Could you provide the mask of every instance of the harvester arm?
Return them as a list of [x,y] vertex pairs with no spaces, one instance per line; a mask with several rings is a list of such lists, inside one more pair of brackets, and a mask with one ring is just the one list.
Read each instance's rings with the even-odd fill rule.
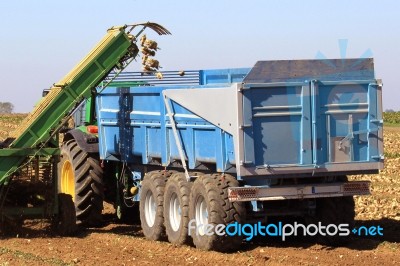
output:
[[[48,147],[48,143],[61,127],[63,122],[82,101],[90,97],[92,92],[101,81],[112,71],[116,69],[120,71],[126,67],[138,54],[139,50],[136,44],[138,37],[145,28],[149,28],[161,35],[171,34],[170,32],[160,25],[152,22],[141,23],[110,28],[104,37],[81,62],[76,65],[66,76],[57,83],[53,85],[48,95],[41,100],[41,101],[22,123],[14,133],[12,137],[14,139],[8,147],[0,150],[0,185],[4,184],[13,173],[17,171],[23,163],[29,160],[32,156],[38,155],[40,150]],[[132,35],[131,32],[141,26],[142,27],[136,35]]]

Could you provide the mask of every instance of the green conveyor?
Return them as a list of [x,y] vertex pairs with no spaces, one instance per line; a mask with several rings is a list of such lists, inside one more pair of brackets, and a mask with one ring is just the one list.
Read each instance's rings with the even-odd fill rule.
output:
[[[50,155],[57,154],[59,148],[49,145],[45,145],[52,139],[54,131],[60,128],[63,120],[79,103],[91,96],[91,92],[115,67],[120,68],[127,64],[127,62],[136,57],[139,51],[136,42],[138,35],[147,27],[152,29],[160,34],[171,34],[159,24],[147,22],[146,23],[116,27],[109,29],[104,37],[81,62],[62,79],[58,83],[54,84],[47,96],[43,98],[35,108],[21,124],[12,137],[14,139],[9,146],[0,150],[0,186],[6,183],[9,179],[28,158],[38,155]],[[145,27],[135,36],[128,34],[137,25]],[[126,31],[130,27],[130,31]]]

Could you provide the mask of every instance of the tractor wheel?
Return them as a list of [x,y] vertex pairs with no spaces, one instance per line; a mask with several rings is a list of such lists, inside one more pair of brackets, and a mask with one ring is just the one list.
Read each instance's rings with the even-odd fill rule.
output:
[[189,213],[190,221],[194,220],[194,226],[192,227],[190,222],[189,226],[190,234],[196,247],[205,250],[212,250],[224,252],[237,250],[242,242],[242,237],[238,236],[218,235],[214,232],[213,234],[206,234],[205,229],[208,224],[213,225],[214,230],[218,224],[228,225],[235,222],[239,223],[243,222],[245,214],[244,204],[240,202],[230,202],[228,198],[228,187],[239,186],[238,182],[231,176],[215,174],[216,175],[205,175],[196,179],[192,187],[190,196]]
[[166,232],[169,242],[173,244],[178,245],[189,244],[191,239],[188,234],[189,212],[189,201],[190,197],[191,183],[187,181],[186,177],[184,173],[175,173],[168,180],[165,188],[164,203],[164,216]]
[[67,194],[60,193],[59,195],[58,193],[58,200],[59,212],[54,224],[56,232],[63,236],[68,236],[72,235],[77,231],[76,220],[75,208],[74,203],[72,200],[72,196]]
[[163,171],[155,171],[147,173],[142,182],[142,187],[139,206],[140,212],[141,227],[146,238],[157,241],[164,239],[165,235],[164,219],[163,212],[164,191],[167,178]]
[[97,157],[80,149],[75,140],[69,140],[61,147],[61,159],[59,165],[59,193],[70,194],[75,206],[76,218],[76,222],[85,226],[98,226],[102,221],[103,197],[104,199],[103,182],[103,171],[100,165]]

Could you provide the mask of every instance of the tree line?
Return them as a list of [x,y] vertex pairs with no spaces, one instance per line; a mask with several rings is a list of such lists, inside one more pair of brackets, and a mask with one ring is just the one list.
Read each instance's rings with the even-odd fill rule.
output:
[[12,113],[14,109],[14,105],[12,103],[8,102],[0,102],[0,114],[7,114]]

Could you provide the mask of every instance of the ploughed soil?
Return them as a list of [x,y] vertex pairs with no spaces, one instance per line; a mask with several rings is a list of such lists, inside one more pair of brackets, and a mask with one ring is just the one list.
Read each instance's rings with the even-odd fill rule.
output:
[[[257,239],[251,242],[244,242],[241,251],[227,254],[223,253],[202,251],[190,246],[177,247],[165,242],[154,242],[145,239],[138,224],[128,225],[118,223],[111,215],[105,214],[105,226],[100,228],[93,228],[83,229],[74,237],[61,237],[52,232],[48,223],[40,220],[31,220],[25,221],[24,227],[11,230],[1,237],[0,246],[0,265],[136,265],[140,264],[179,265],[221,265],[225,264],[246,265],[375,265],[400,265],[400,246],[399,221],[388,219],[361,221],[357,221],[358,225],[379,225],[384,228],[384,236],[356,237],[352,236],[348,245],[344,247],[331,247],[322,245],[303,237],[290,238],[283,242],[279,239],[269,238]],[[106,206],[106,210],[112,208]]]
[[143,235],[139,224],[122,224],[114,218],[112,206],[105,204],[104,215],[104,227],[81,229],[75,237],[60,237],[52,231],[49,223],[42,220],[26,220],[22,227],[6,228],[0,236],[0,266],[5,265],[149,265],[157,264],[162,265],[364,265],[400,265],[400,128],[385,128],[385,169],[378,175],[350,177],[354,180],[372,180],[372,195],[365,197],[356,197],[356,226],[379,226],[383,228],[383,236],[356,236],[352,234],[348,245],[343,247],[332,247],[319,244],[310,238],[302,237],[289,237],[286,241],[273,237],[266,237],[254,239],[250,242],[244,242],[240,251],[228,254],[198,250],[192,246],[185,246],[177,247],[165,242],[157,242],[146,240]]
[[400,222],[392,219],[388,219],[357,221],[357,225],[374,226],[380,225],[383,229],[383,236],[351,236],[349,244],[343,247],[332,247],[319,244],[313,240],[303,237],[292,237],[283,242],[280,238],[266,237],[243,243],[241,251],[231,253],[222,253],[199,250],[192,246],[184,246],[178,247],[166,242],[156,242],[145,239],[138,224],[129,225],[120,223],[111,214],[113,208],[109,205],[105,205],[105,226],[98,228],[81,229],[75,237],[61,237],[51,231],[49,224],[41,220],[27,220],[22,227],[11,229],[0,238],[0,265],[144,265],[227,265],[358,265],[400,265]]

